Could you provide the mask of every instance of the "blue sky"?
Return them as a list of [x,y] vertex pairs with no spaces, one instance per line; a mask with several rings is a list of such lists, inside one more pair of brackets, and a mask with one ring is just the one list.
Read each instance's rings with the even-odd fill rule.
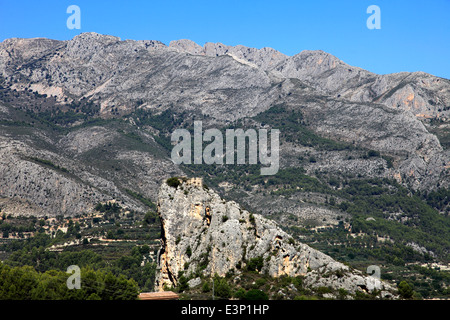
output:
[[[190,39],[202,45],[206,42],[221,42],[228,45],[243,45],[256,48],[271,47],[291,56],[302,51],[320,49],[332,54],[349,64],[382,74],[404,71],[423,71],[450,79],[450,0],[409,1],[392,0],[303,1],[299,0],[255,1],[237,0],[221,1],[212,0],[206,1],[139,1],[135,0],[121,1],[101,1],[63,0],[43,1],[0,0],[0,41],[13,37],[43,37],[62,40],[67,40],[80,33],[91,31],[118,36],[123,39],[158,40],[168,45],[171,40]],[[67,7],[73,4],[81,8],[81,30],[69,30],[65,24],[70,14],[66,14]],[[370,15],[366,12],[368,5],[378,5],[381,11],[381,30],[369,30],[365,24]]]

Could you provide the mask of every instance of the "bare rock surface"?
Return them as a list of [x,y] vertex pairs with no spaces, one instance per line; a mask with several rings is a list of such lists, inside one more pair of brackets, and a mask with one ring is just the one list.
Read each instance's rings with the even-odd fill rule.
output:
[[[275,222],[242,209],[236,202],[223,200],[217,193],[200,185],[193,184],[188,180],[175,187],[163,183],[159,191],[158,204],[158,211],[162,224],[162,245],[158,258],[159,263],[155,286],[160,291],[166,286],[177,286],[180,270],[188,277],[200,269],[204,276],[223,275],[230,271],[239,273],[253,259],[262,259],[263,265],[260,271],[274,277],[285,275],[292,276],[305,276],[305,284],[312,287],[329,286],[335,289],[342,288],[353,293],[359,290],[372,290],[374,278],[365,275],[306,245],[295,240],[279,228]],[[386,293],[394,289],[388,284],[379,282]]]

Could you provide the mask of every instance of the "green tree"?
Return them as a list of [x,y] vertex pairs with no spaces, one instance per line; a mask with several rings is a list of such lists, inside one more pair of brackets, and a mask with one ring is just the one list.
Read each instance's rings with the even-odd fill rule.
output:
[[211,289],[210,285],[208,281],[205,281],[202,286],[202,292],[205,293],[210,292],[211,290]]
[[179,178],[177,177],[170,177],[172,178],[168,178],[166,182],[167,182],[168,185],[174,188],[177,188],[181,183]]
[[251,258],[247,265],[247,270],[252,271],[256,271],[260,272],[263,267],[264,262],[263,257],[261,257]]
[[244,295],[243,300],[268,300],[268,295],[264,292],[262,290],[256,289],[251,289]]
[[179,292],[182,292],[188,289],[189,287],[188,283],[188,279],[183,275],[181,275],[178,280],[178,284],[177,288]]
[[146,213],[143,220],[146,225],[150,225],[155,223],[155,222],[159,221],[159,217],[157,213],[150,211]]
[[227,299],[231,297],[231,288],[226,279],[226,278],[219,277],[216,273],[213,280],[214,282],[214,291],[216,296]]
[[412,286],[405,281],[401,281],[398,285],[398,292],[400,296],[404,299],[410,299],[413,297],[414,293]]

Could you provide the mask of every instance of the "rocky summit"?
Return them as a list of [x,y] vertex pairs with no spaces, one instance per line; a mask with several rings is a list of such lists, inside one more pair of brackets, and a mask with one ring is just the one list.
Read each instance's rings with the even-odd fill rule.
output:
[[375,289],[381,290],[381,297],[393,297],[394,290],[392,286],[374,277],[370,277],[335,260],[323,253],[295,240],[272,221],[243,209],[235,201],[225,201],[214,191],[203,186],[201,179],[196,178],[190,179],[180,178],[178,183],[171,184],[163,183],[159,191],[158,202],[158,212],[162,225],[162,246],[158,253],[158,261],[155,288],[161,290],[178,285],[180,275],[193,279],[199,275],[209,277],[216,275],[222,277],[231,271],[236,277],[256,261],[260,261],[255,270],[273,277],[288,276],[292,277],[304,276],[304,285],[308,287],[330,287],[337,290],[343,289],[351,293],[358,291],[371,292]]

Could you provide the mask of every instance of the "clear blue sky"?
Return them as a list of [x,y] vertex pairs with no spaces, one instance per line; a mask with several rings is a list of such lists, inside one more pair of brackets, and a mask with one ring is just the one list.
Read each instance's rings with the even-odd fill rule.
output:
[[[243,45],[256,48],[271,47],[291,56],[305,49],[311,50],[320,49],[332,54],[349,64],[382,74],[404,71],[423,71],[450,79],[450,0],[407,1],[401,0],[362,0],[332,1],[315,0],[307,1],[298,0],[254,1],[239,0],[177,1],[164,0],[152,1],[105,1],[63,0],[43,1],[0,0],[0,41],[13,37],[43,37],[62,40],[67,40],[80,33],[90,31],[118,36],[123,39],[158,40],[168,45],[171,40],[190,39],[202,45],[206,42],[221,42],[228,45]],[[66,26],[67,15],[66,10],[73,3],[81,8],[81,30],[69,30]],[[373,4],[381,8],[381,30],[369,30],[365,24],[370,15],[366,11],[367,7]]]

